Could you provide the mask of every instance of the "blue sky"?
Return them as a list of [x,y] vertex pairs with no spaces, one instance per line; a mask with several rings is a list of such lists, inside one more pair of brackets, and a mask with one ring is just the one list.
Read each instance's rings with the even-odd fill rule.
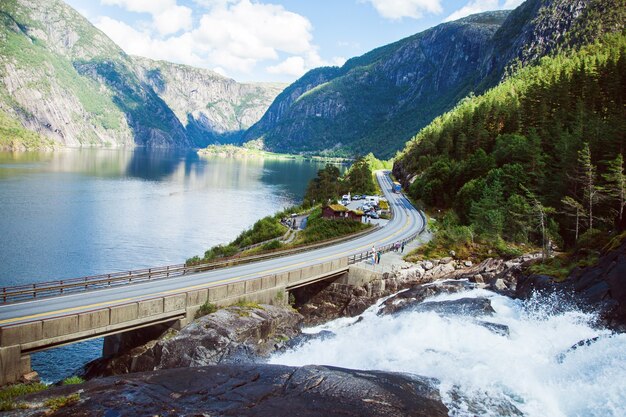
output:
[[348,58],[360,55],[372,49],[401,39],[443,22],[486,10],[511,9],[521,4],[523,0],[65,0],[110,37],[128,53],[211,69],[240,81],[271,81],[292,82],[309,69],[326,65],[342,65]]

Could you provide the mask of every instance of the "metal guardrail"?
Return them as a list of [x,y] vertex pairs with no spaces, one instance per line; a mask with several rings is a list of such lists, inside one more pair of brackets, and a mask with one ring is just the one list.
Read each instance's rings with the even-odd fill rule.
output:
[[[3,287],[0,292],[0,303],[18,302],[30,299],[41,298],[96,289],[160,279],[177,277],[192,273],[200,272],[259,261],[307,251],[354,239],[373,232],[379,228],[377,226],[359,233],[302,247],[259,255],[246,257],[233,257],[210,263],[188,266],[184,264],[179,264],[150,268],[74,278],[7,287]],[[425,230],[426,220],[422,212],[417,210],[424,224],[420,230],[406,238],[376,249],[383,253],[391,251],[396,243],[400,244],[409,242],[414,239]],[[348,264],[358,263],[371,258],[373,251],[365,251],[348,257]]]
[[1,288],[0,295],[0,304],[23,301],[30,299],[41,298],[90,290],[160,279],[178,277],[188,274],[206,271],[260,261],[303,252],[328,246],[360,237],[376,231],[379,227],[375,227],[350,235],[293,249],[277,251],[259,255],[244,257],[236,256],[222,259],[216,262],[194,265],[179,264],[135,270],[50,281]]

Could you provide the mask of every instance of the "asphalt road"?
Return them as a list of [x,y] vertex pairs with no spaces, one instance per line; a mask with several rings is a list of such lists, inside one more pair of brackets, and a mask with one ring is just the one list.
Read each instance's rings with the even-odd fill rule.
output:
[[370,250],[373,246],[377,247],[396,242],[409,236],[423,227],[423,220],[419,213],[403,195],[392,193],[392,182],[386,174],[378,173],[378,179],[384,193],[394,211],[394,217],[385,226],[374,232],[361,237],[331,246],[310,251],[254,263],[165,279],[125,285],[121,286],[10,304],[0,305],[0,326],[84,311],[160,296],[182,292],[194,287],[200,287],[205,284],[243,281],[268,275],[289,271]]

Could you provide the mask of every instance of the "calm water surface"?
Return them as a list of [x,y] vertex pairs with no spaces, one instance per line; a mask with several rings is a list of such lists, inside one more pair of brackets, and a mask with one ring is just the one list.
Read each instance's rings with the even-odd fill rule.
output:
[[[202,254],[208,247],[230,241],[258,219],[300,201],[308,182],[324,164],[314,162],[287,160],[237,159],[200,157],[194,152],[179,152],[160,150],[109,150],[78,149],[46,153],[0,153],[0,243],[0,286],[5,286],[184,262],[189,257]],[[99,356],[102,341],[95,340],[33,355],[33,366],[46,380],[55,380],[71,373],[84,362]]]

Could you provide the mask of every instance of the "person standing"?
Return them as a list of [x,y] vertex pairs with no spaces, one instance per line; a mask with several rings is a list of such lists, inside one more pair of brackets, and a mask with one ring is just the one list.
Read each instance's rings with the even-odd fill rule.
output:
[[376,262],[376,252],[375,247],[372,247],[372,264],[373,266]]
[[382,252],[379,250],[377,253],[377,258],[376,263],[379,264],[380,262],[380,260]]
[[401,245],[401,253],[403,253],[405,245],[405,244],[404,240]]

